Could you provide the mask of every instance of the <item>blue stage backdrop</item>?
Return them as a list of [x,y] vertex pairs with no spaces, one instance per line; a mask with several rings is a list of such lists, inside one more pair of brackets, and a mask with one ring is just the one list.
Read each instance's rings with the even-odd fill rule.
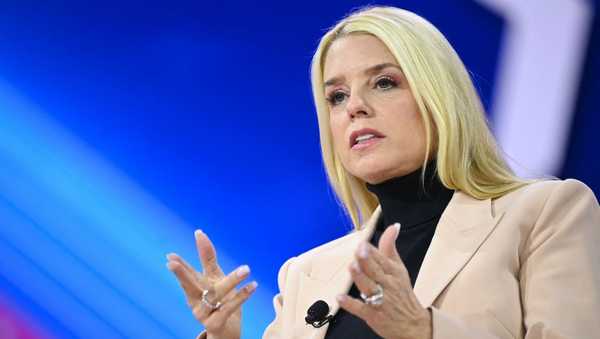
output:
[[[271,297],[277,292],[276,275],[279,267],[287,258],[344,234],[351,228],[328,187],[320,158],[316,117],[310,92],[309,63],[320,36],[343,15],[366,2],[354,1],[263,2],[137,1],[3,1],[0,10],[0,338],[191,338],[201,330],[188,308],[176,280],[165,267],[167,252],[176,251],[199,267],[192,232],[200,227],[215,241],[225,271],[247,263],[260,287],[244,308],[243,338],[258,338],[273,316]],[[446,35],[466,63],[488,110],[493,128],[518,172],[524,175],[549,174],[580,179],[600,193],[600,168],[598,134],[600,123],[600,27],[596,1],[556,0],[454,0],[450,1],[408,0],[380,3],[405,7],[429,19]]]

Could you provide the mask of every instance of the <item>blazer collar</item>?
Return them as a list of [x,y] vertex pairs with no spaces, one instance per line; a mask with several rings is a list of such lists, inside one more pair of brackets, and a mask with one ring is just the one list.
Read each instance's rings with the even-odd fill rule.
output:
[[441,216],[431,243],[422,264],[413,290],[424,308],[431,306],[446,287],[475,254],[492,232],[504,214],[504,212],[494,216],[493,202],[491,199],[477,200],[459,191],[456,191],[446,209]]
[[[444,289],[469,261],[494,229],[504,214],[494,215],[491,199],[477,200],[457,190],[440,218],[434,235],[419,272],[414,288],[415,293],[424,308],[431,306]],[[336,298],[337,294],[346,294],[353,283],[348,268],[354,257],[354,252],[362,241],[369,241],[381,212],[378,206],[367,222],[359,230],[348,235],[348,239],[315,258],[309,273],[301,273],[296,309],[297,321],[295,332],[300,338],[323,339],[329,325],[316,329],[304,322],[304,317],[308,308],[317,300],[325,300],[330,307],[330,313],[335,314],[339,308]]]

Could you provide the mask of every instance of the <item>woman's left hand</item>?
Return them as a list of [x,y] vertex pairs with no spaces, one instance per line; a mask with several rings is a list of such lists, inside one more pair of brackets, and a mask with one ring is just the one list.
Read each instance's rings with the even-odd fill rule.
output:
[[377,248],[368,243],[361,244],[356,253],[356,259],[351,265],[350,270],[353,280],[358,288],[364,295],[369,296],[378,293],[378,283],[383,291],[382,303],[378,305],[370,305],[347,295],[338,295],[338,301],[341,307],[347,311],[364,320],[378,335],[387,339],[432,338],[432,320],[430,311],[422,307],[413,291],[408,272],[401,259],[396,249],[395,241],[399,231],[399,225],[396,224],[387,228],[381,237]]

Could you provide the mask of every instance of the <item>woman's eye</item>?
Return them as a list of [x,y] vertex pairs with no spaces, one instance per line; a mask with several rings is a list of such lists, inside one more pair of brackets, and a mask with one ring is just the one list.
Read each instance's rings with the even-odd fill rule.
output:
[[389,78],[380,78],[376,83],[376,87],[380,89],[384,89],[384,90],[392,88],[396,86],[396,82],[393,80]]
[[338,92],[340,91],[336,92],[335,92],[329,95],[327,99],[331,105],[336,105],[340,103],[345,99],[346,95],[342,92]]

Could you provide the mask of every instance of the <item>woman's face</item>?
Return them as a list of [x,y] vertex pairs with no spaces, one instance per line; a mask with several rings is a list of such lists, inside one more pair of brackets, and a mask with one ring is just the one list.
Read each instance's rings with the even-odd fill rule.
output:
[[404,76],[394,57],[383,43],[374,36],[365,34],[356,34],[343,37],[333,42],[328,51],[324,66],[325,94],[327,98],[330,111],[330,126],[334,144],[334,148],[344,167],[349,173],[371,184],[375,184],[391,178],[407,174],[421,167],[425,157],[426,145],[424,126],[415,101]]

